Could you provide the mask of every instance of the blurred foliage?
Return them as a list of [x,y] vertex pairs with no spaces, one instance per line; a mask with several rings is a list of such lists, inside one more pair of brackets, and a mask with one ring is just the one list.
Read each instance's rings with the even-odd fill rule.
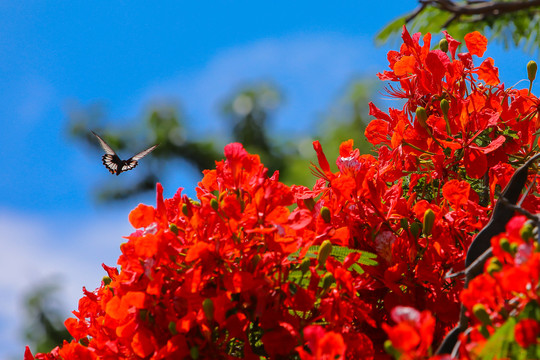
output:
[[[340,142],[352,138],[364,154],[370,150],[363,136],[367,122],[368,100],[370,93],[369,83],[353,82],[346,94],[319,123],[319,127],[312,127],[300,136],[273,132],[272,120],[276,112],[283,103],[283,96],[275,85],[259,84],[245,87],[227,97],[221,105],[221,114],[225,122],[224,130],[213,136],[214,130],[201,133],[188,128],[185,118],[178,106],[154,106],[147,116],[126,126],[114,129],[105,124],[111,123],[102,108],[97,105],[73,109],[69,114],[69,133],[76,139],[89,144],[102,154],[102,150],[90,130],[96,131],[124,160],[156,142],[160,144],[153,153],[144,159],[144,165],[136,168],[129,178],[118,188],[118,182],[112,181],[100,189],[97,195],[99,200],[120,200],[148,191],[153,191],[157,181],[171,175],[166,169],[176,168],[170,164],[174,161],[181,161],[200,171],[214,167],[214,161],[223,158],[223,146],[230,142],[240,142],[249,152],[258,154],[271,173],[279,169],[280,180],[287,184],[313,185],[315,179],[308,170],[309,160],[315,159],[312,143],[313,139],[318,139],[324,147],[331,163],[336,159]],[[190,121],[200,126],[204,124]]]
[[25,328],[25,338],[33,352],[48,352],[58,345],[62,344],[63,340],[70,341],[72,338],[63,323],[64,319],[63,310],[64,308],[57,297],[59,289],[55,282],[51,281],[36,286],[24,297],[24,303],[26,311],[27,321]]
[[448,31],[456,39],[461,41],[468,32],[479,31],[490,39],[503,44],[506,50],[511,46],[519,47],[531,54],[537,52],[540,45],[540,6],[537,1],[518,0],[488,1],[419,0],[417,9],[394,20],[383,28],[376,37],[377,43],[385,43],[390,39],[400,37],[402,28],[405,23],[410,33],[416,32],[437,34],[443,29]]

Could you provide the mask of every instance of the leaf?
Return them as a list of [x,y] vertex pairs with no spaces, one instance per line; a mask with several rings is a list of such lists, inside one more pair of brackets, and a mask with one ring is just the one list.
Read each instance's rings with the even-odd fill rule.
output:
[[407,15],[398,18],[394,20],[383,28],[380,32],[376,35],[375,40],[378,44],[382,44],[386,42],[390,37],[395,35],[400,32],[403,26],[406,22]]
[[496,330],[494,334],[490,337],[482,349],[479,355],[480,359],[486,359],[506,358],[510,345],[513,340],[513,334],[515,326],[517,322],[515,318],[510,318],[506,323]]
[[[356,264],[360,264],[370,266],[374,266],[378,264],[374,259],[376,259],[377,255],[369,252],[355,249],[351,249],[347,247],[334,245],[330,256],[334,257],[337,261],[343,262],[346,256],[351,253],[356,252],[361,254],[360,258]],[[310,246],[305,256],[311,258],[316,258],[319,251],[320,246]],[[292,261],[296,259],[300,253],[300,250],[298,250],[291,254],[288,259]]]

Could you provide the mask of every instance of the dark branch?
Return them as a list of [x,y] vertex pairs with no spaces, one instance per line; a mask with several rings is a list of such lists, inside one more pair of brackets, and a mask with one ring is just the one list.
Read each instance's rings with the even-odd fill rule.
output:
[[448,24],[463,15],[480,15],[485,18],[487,16],[494,15],[498,15],[515,12],[528,9],[535,7],[540,6],[540,0],[523,1],[503,2],[488,1],[480,2],[457,3],[449,0],[419,0],[420,5],[421,3],[420,11],[416,11],[406,20],[410,21],[420,13],[424,9],[428,6],[436,7],[453,15],[451,19],[446,23]]

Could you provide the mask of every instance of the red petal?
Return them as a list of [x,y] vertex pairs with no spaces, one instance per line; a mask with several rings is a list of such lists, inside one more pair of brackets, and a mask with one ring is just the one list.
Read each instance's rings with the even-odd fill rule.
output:
[[464,37],[466,45],[471,55],[477,55],[478,57],[482,57],[487,48],[487,38],[477,31],[468,34]]
[[473,148],[466,148],[464,158],[464,163],[467,173],[471,178],[475,178],[477,179],[482,178],[487,170],[487,159],[485,154],[478,150]]
[[149,225],[154,221],[155,215],[155,209],[149,205],[139,204],[135,209],[130,212],[129,216],[129,220],[132,226],[137,229],[145,227]]
[[389,125],[387,121],[382,120],[378,119],[373,119],[368,125],[365,130],[364,134],[369,142],[374,145],[377,145],[384,142],[388,144],[389,130]]
[[321,168],[325,174],[331,173],[329,164],[327,159],[322,149],[322,147],[319,141],[313,141],[313,146],[316,152],[319,164]]
[[455,58],[455,55],[457,48],[461,43],[453,38],[452,35],[451,37],[445,29],[443,32],[445,35],[446,39],[448,43],[448,49],[453,58]]
[[494,66],[494,60],[491,58],[486,58],[479,67],[477,71],[479,78],[484,81],[487,85],[495,86],[500,83],[498,76],[498,68]]

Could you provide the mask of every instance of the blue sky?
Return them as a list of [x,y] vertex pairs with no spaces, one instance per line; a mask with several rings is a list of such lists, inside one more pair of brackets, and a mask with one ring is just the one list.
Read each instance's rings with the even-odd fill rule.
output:
[[[95,204],[92,192],[112,177],[102,166],[99,153],[67,137],[67,111],[77,104],[84,106],[97,102],[105,104],[111,126],[137,124],[150,104],[171,99],[180,102],[194,133],[218,132],[224,127],[218,109],[220,101],[244,84],[270,80],[284,92],[287,102],[276,114],[275,127],[302,138],[343,94],[352,78],[375,79],[375,73],[386,69],[388,47],[376,48],[372,38],[382,26],[415,6],[415,2],[396,1],[374,2],[350,1],[320,5],[305,1],[217,1],[210,2],[150,1],[25,1],[11,2],[0,0],[0,167],[0,335],[0,359],[20,358],[25,345],[20,338],[22,311],[20,304],[22,294],[36,284],[58,275],[66,311],[75,309],[82,287],[95,288],[103,275],[101,262],[113,265],[119,254],[118,246],[131,231],[127,219],[128,213],[140,202],[154,204],[153,194],[112,205]],[[486,55],[494,57],[502,80],[509,86],[526,77],[525,66],[531,57],[516,49],[506,52],[491,44]],[[191,195],[200,175],[174,164],[173,175],[164,183],[166,196],[172,196],[178,187],[185,187]],[[112,179],[119,185],[137,173],[133,172]]]

